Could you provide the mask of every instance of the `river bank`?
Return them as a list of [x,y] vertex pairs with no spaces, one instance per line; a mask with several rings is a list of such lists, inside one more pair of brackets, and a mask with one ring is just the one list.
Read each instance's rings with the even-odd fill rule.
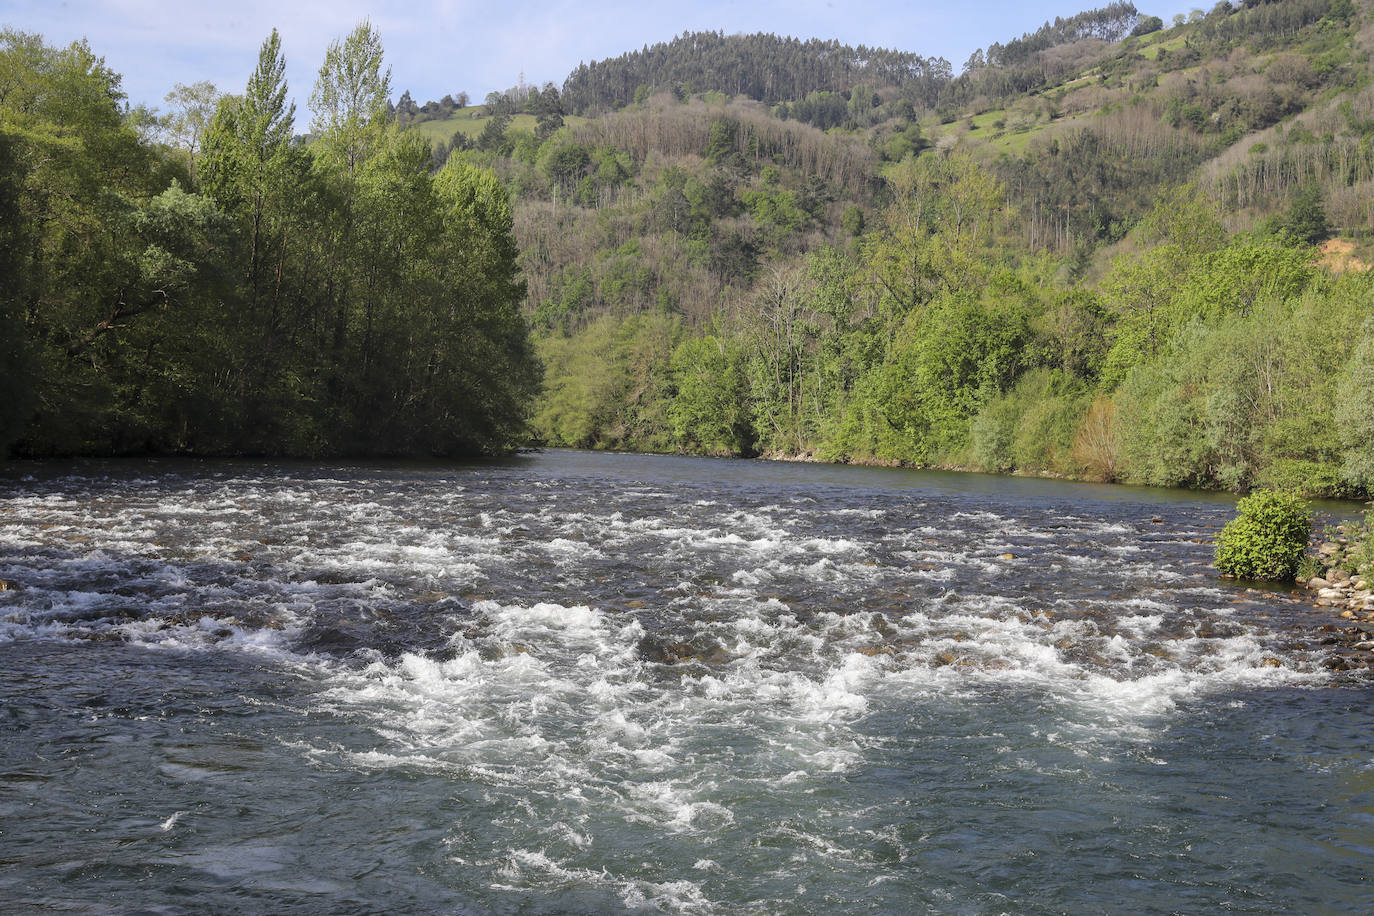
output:
[[1315,541],[1309,557],[1313,574],[1299,576],[1295,582],[1309,593],[1309,599],[1319,608],[1334,616],[1335,620],[1317,628],[1343,650],[1328,659],[1329,667],[1374,668],[1374,582],[1369,574],[1368,524],[1341,524],[1324,531]]

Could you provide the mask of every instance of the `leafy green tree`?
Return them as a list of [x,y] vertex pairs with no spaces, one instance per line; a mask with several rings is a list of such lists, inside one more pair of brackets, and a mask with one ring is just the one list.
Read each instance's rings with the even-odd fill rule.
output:
[[206,134],[217,109],[220,93],[210,81],[200,81],[190,85],[179,83],[163,99],[172,108],[164,122],[167,136],[173,145],[186,152],[191,180],[195,183],[197,160],[202,151]]
[[1012,389],[988,402],[973,419],[970,426],[971,452],[977,466],[988,471],[1031,470],[1071,474],[1079,471],[1072,453],[1077,433],[1089,405],[1089,388],[1082,380],[1060,370],[1037,368],[1023,374]]
[[1343,474],[1349,482],[1369,492],[1374,492],[1374,317],[1365,322],[1361,331],[1358,344],[1341,374],[1337,387],[1336,421],[1341,432],[1340,437],[1345,446]]
[[0,364],[6,368],[0,375],[0,459],[7,455],[10,444],[21,434],[31,409],[33,388],[30,343],[23,320],[26,291],[20,270],[23,260],[21,252],[28,249],[30,228],[26,225],[21,207],[23,185],[18,138],[0,129]]
[[968,444],[969,421],[986,404],[1012,383],[1022,367],[1022,353],[1030,337],[1029,310],[1016,298],[1017,290],[1004,288],[984,299],[975,299],[968,294],[951,293],[938,298],[920,320],[909,320],[879,375],[877,394],[882,415],[895,436],[885,457],[925,464],[951,459]]
[[540,356],[548,368],[543,394],[533,420],[533,426],[538,439],[546,444],[586,448],[612,446],[622,438],[619,407],[629,383],[628,367],[618,352],[620,323],[611,316],[603,315],[570,337],[551,337],[540,341]]
[[677,392],[669,411],[673,433],[680,447],[688,451],[740,456],[753,454],[755,448],[747,381],[743,367],[742,355],[736,346],[714,335],[689,339],[678,346],[672,357],[672,372]]
[[507,142],[507,131],[511,123],[511,116],[503,112],[493,114],[483,127],[475,143],[477,149],[485,151],[499,151]]
[[1199,317],[1215,319],[1230,315],[1248,316],[1265,300],[1285,301],[1296,299],[1320,274],[1306,251],[1270,243],[1239,240],[1203,256],[1180,290],[1173,320],[1176,325]]
[[558,89],[551,83],[547,83],[537,96],[537,100],[532,108],[536,119],[536,138],[542,142],[550,137],[562,127],[564,123],[562,103]]
[[280,222],[289,195],[299,192],[300,159],[292,157],[289,145],[294,127],[294,105],[287,105],[288,93],[280,37],[275,28],[260,47],[258,63],[241,97],[223,97],[207,132],[201,181],[207,193],[229,212],[240,215],[244,222],[249,254],[246,272],[250,294],[250,307],[255,309],[264,285],[269,252],[275,243],[274,226]]
[[1336,380],[1327,367],[1342,363],[1350,351],[1350,307],[1311,291],[1296,303],[1270,302],[1249,317],[1233,316],[1213,322],[1194,321],[1181,330],[1159,356],[1135,366],[1114,396],[1117,408],[1115,424],[1120,439],[1122,473],[1129,479],[1159,485],[1217,486],[1240,491],[1263,481],[1283,462],[1305,462],[1308,470],[1306,479],[1288,481],[1310,491],[1333,495],[1320,480],[1336,476],[1319,470],[1336,466],[1339,458],[1336,438],[1323,432],[1336,426],[1331,412]]
[[805,271],[798,269],[777,269],[769,277],[748,316],[740,321],[748,352],[747,369],[758,441],[761,447],[784,454],[801,454],[814,434],[819,416],[821,393],[815,363],[815,342],[820,332],[818,316],[812,307],[809,280]]
[[56,50],[21,32],[0,32],[0,351],[7,370],[0,382],[0,445],[31,455],[79,452],[169,451],[286,454],[362,453],[449,454],[505,451],[522,441],[540,373],[518,305],[523,296],[509,202],[495,177],[455,163],[435,177],[429,145],[420,137],[386,127],[379,41],[365,24],[330,52],[315,97],[320,140],[309,147],[295,143],[279,35],[268,36],[243,96],[220,98],[205,133],[197,173],[204,195],[195,193],[184,160],[198,140],[208,87],[181,87],[186,151],[154,146],[140,132],[144,123],[123,109],[118,78],[82,43]]
[[591,160],[590,155],[586,148],[570,140],[546,142],[540,152],[539,167],[549,181],[566,191],[575,185],[585,174]]
[[37,36],[6,30],[0,33],[0,181],[12,221],[5,232],[18,247],[9,249],[0,320],[21,338],[5,346],[15,354],[14,368],[32,367],[26,381],[8,383],[18,390],[7,427],[30,418],[19,447],[30,455],[107,443],[122,408],[139,397],[126,370],[139,359],[120,345],[167,302],[144,283],[143,258],[147,244],[136,229],[139,212],[164,179],[154,155],[124,117],[119,78],[81,41],[61,50],[49,47]]
[[435,262],[439,267],[438,287],[448,291],[443,302],[446,325],[432,358],[438,365],[429,388],[437,402],[438,415],[450,423],[433,450],[453,455],[464,451],[501,452],[516,446],[526,433],[531,403],[541,383],[541,371],[519,306],[525,294],[525,283],[519,279],[518,249],[513,234],[513,212],[509,198],[494,174],[456,161],[449,163],[434,180],[443,231]]
[[1140,17],[1137,23],[1131,32],[1131,36],[1141,36],[1159,31],[1164,27],[1163,20],[1158,16],[1149,15]]
[[314,115],[311,127],[330,155],[338,157],[345,165],[346,171],[350,176],[379,143],[386,118],[386,108],[390,93],[390,68],[382,69],[384,54],[380,34],[364,19],[341,43],[337,40],[330,43],[310,98],[310,108]]
[[1300,188],[1295,195],[1286,212],[1274,221],[1274,228],[1289,235],[1298,242],[1308,245],[1314,245],[1328,238],[1331,235],[1320,186],[1310,180]]
[[1112,346],[1105,359],[1102,372],[1104,388],[1119,384],[1131,366],[1160,352],[1174,332],[1194,316],[1183,311],[1180,304],[1188,278],[1200,275],[1197,268],[1224,244],[1225,235],[1215,203],[1191,186],[1183,186],[1162,194],[1149,214],[1142,219],[1138,234],[1142,240],[1155,243],[1141,254],[1118,258],[1099,288],[1115,320]]
[[895,320],[930,301],[943,288],[980,288],[986,281],[987,251],[1003,213],[1005,198],[996,180],[969,156],[955,155],[904,160],[884,170],[884,177],[893,194],[893,203],[885,209],[882,228],[868,236],[865,252],[869,268],[885,294],[885,307]]
[[857,206],[852,205],[843,212],[841,224],[846,232],[855,237],[862,235],[865,225],[865,218],[863,210]]

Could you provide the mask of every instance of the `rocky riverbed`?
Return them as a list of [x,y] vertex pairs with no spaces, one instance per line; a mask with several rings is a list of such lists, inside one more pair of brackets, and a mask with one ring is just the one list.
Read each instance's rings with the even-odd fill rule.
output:
[[1330,665],[1339,668],[1374,668],[1374,583],[1369,576],[1361,573],[1362,540],[1366,535],[1363,526],[1341,525],[1327,532],[1314,551],[1319,569],[1316,575],[1298,578],[1296,582],[1311,593],[1318,608],[1327,609],[1340,620],[1319,627],[1318,631],[1329,634],[1324,638],[1343,649],[1331,658]]

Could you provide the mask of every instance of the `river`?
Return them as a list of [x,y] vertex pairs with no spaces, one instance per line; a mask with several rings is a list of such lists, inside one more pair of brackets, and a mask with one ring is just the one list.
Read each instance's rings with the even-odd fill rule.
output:
[[1374,910],[1374,707],[1366,674],[1332,671],[1309,626],[1320,618],[1296,595],[1223,583],[1210,567],[1210,539],[1235,510],[1227,497],[985,476],[665,457],[551,452],[480,465],[119,462],[21,466],[0,474],[0,647],[0,908],[8,912],[597,914],[1062,913],[1359,913]]

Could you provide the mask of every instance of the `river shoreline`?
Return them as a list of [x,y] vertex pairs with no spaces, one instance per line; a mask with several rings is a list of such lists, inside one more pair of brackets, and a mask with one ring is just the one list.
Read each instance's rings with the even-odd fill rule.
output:
[[1315,575],[1297,578],[1296,583],[1309,594],[1309,599],[1317,609],[1331,616],[1331,622],[1318,627],[1341,651],[1331,656],[1327,665],[1338,670],[1345,668],[1374,668],[1374,582],[1360,571],[1358,557],[1362,548],[1363,526],[1341,524],[1326,530],[1314,541],[1311,556],[1315,556],[1317,571]]

